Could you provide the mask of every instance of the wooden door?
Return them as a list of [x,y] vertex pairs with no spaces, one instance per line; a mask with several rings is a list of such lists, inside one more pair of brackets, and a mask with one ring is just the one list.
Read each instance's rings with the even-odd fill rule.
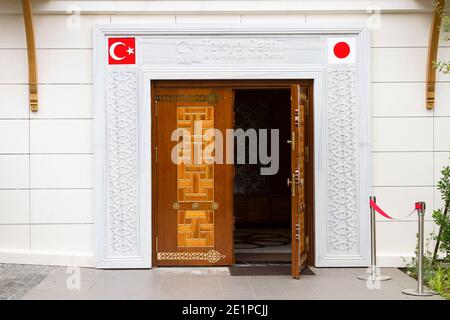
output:
[[307,105],[307,100],[308,88],[297,85],[291,85],[291,129],[292,133],[291,140],[291,178],[287,181],[291,188],[291,208],[292,246],[292,274],[293,278],[299,278],[301,270],[307,265],[307,242],[306,232],[307,230],[305,221],[306,217],[305,185],[305,164],[306,158],[305,154],[309,152],[305,144],[305,116]]
[[222,145],[225,160],[225,142],[210,133],[214,128],[219,130],[225,138],[225,130],[232,127],[232,90],[225,88],[157,88],[155,97],[156,129],[156,231],[156,258],[158,266],[188,266],[231,265],[234,259],[232,226],[233,222],[233,165],[214,163],[213,156]]

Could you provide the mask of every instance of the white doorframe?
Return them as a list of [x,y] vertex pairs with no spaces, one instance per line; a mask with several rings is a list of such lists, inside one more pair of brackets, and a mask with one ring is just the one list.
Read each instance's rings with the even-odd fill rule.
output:
[[[95,27],[95,50],[94,54],[95,76],[94,88],[95,92],[96,222],[97,268],[151,268],[152,237],[151,214],[151,135],[150,80],[225,79],[314,79],[315,189],[315,224],[316,266],[367,266],[370,260],[369,239],[368,199],[371,186],[369,66],[369,35],[365,25],[325,25],[302,24],[248,25],[160,24],[154,25],[105,25]],[[174,54],[169,39],[195,42],[204,39],[216,39],[224,36],[219,45],[235,45],[235,39],[247,44],[254,39],[260,39],[264,42],[282,40],[293,47],[280,51],[287,52],[286,57],[278,52],[272,62],[238,61],[238,68],[224,60],[227,56],[219,56],[218,62],[200,62],[200,66],[177,65],[170,59]],[[132,66],[107,66],[107,38],[111,36],[131,36],[137,39],[137,64]],[[327,37],[355,37],[357,45],[357,62],[352,65],[334,65],[327,63]],[[304,64],[300,53],[298,59],[291,59],[290,50],[306,51]],[[318,55],[309,55],[303,46],[308,44]],[[340,122],[348,121],[345,127]],[[154,57],[156,51],[160,56]]]

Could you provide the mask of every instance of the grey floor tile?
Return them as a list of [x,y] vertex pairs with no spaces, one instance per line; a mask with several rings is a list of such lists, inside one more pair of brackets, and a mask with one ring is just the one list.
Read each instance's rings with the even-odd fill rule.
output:
[[[380,283],[380,288],[375,290],[369,290],[367,283],[356,278],[358,274],[364,273],[365,269],[357,268],[333,268],[317,269],[317,276],[302,276],[299,280],[295,280],[288,276],[231,276],[222,269],[206,268],[160,268],[148,270],[113,270],[81,269],[81,290],[69,290],[65,284],[69,276],[65,267],[50,267],[40,268],[28,267],[6,266],[0,264],[0,271],[9,277],[0,281],[0,299],[15,299],[23,296],[24,299],[178,299],[186,300],[207,299],[263,300],[268,299],[297,300],[320,299],[345,299],[349,300],[368,299],[403,299],[410,300],[418,298],[404,295],[400,292],[404,288],[413,287],[417,284],[415,280],[398,270],[393,268],[383,269],[383,273],[391,275],[393,280]],[[30,283],[38,279],[37,274],[41,276],[41,283],[34,284],[35,288],[29,288]],[[421,299],[441,299],[437,296]]]
[[52,270],[54,267],[35,265],[7,264],[0,264],[0,300],[12,300],[19,299],[28,292],[40,284]]

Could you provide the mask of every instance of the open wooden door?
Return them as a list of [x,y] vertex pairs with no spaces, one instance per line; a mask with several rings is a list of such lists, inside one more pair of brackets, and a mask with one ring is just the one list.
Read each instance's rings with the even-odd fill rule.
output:
[[287,181],[290,186],[292,199],[291,204],[291,214],[292,218],[291,222],[292,234],[292,274],[293,278],[299,278],[301,270],[307,265],[306,225],[305,220],[306,211],[305,190],[305,155],[308,151],[305,147],[305,112],[306,114],[308,88],[297,85],[291,85],[291,128],[292,134],[290,143],[292,148],[291,155],[291,178]]
[[233,219],[233,164],[214,164],[213,157],[215,152],[214,148],[220,148],[222,143],[212,133],[214,128],[219,129],[225,137],[225,130],[232,127],[232,89],[220,88],[156,88],[156,160],[156,261],[158,266],[194,266],[231,265],[234,260],[232,223]]

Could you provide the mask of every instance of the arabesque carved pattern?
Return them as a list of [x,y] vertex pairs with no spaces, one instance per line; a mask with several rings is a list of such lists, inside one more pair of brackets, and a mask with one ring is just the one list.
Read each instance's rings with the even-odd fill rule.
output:
[[207,252],[158,252],[157,257],[158,260],[169,260],[190,261],[188,260],[197,261],[207,261],[210,263],[215,263],[225,258],[225,255],[220,254],[217,250],[211,250]]
[[107,120],[106,124],[107,150],[107,173],[106,177],[107,189],[107,221],[108,225],[107,232],[108,238],[107,243],[108,255],[117,256],[135,255],[139,254],[139,246],[138,239],[139,231],[138,222],[139,206],[138,187],[139,183],[138,166],[138,122],[137,99],[137,77],[135,71],[117,71],[113,70],[108,73],[107,92]]
[[359,254],[358,194],[358,151],[357,128],[356,79],[356,70],[333,70],[328,73],[328,159],[329,163],[328,186],[329,191],[327,243],[327,253],[331,255],[336,254]]

